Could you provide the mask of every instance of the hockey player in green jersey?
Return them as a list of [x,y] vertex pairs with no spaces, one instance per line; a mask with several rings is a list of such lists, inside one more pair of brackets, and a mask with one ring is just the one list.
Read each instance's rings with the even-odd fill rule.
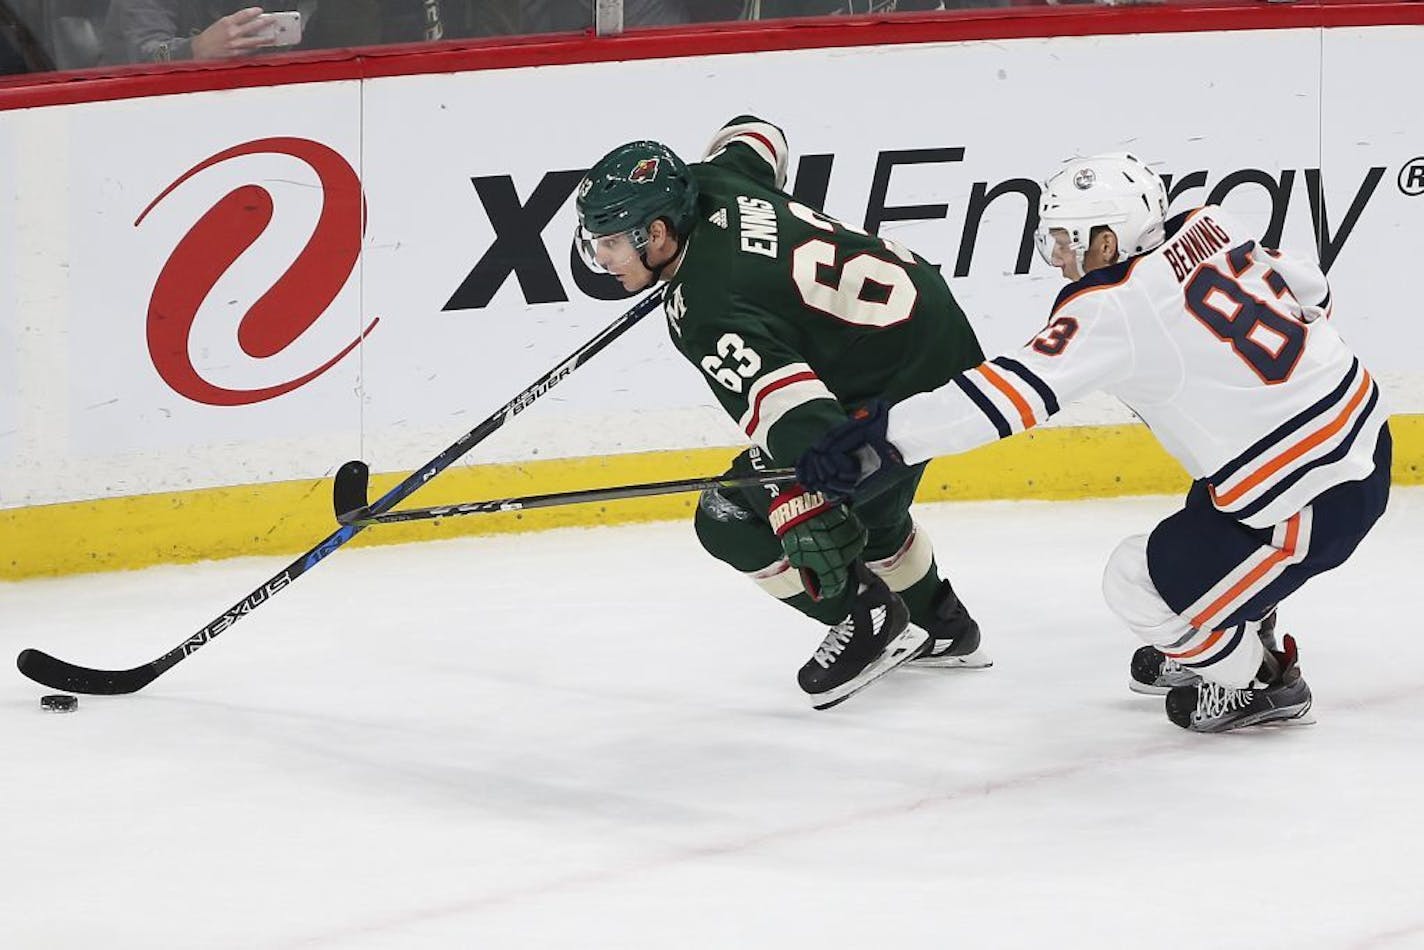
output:
[[[782,130],[755,117],[740,116],[718,131],[703,161],[689,166],[662,143],[627,142],[592,166],[577,190],[578,242],[584,259],[635,292],[662,281],[669,332],[680,353],[702,371],[713,393],[753,444],[733,462],[731,475],[790,465],[813,443],[859,408],[876,400],[894,401],[941,384],[984,359],[977,339],[937,269],[896,243],[842,223],[793,199],[784,192],[788,153]],[[947,580],[940,579],[929,539],[908,514],[924,466],[904,471],[891,486],[855,508],[797,486],[704,492],[694,518],[697,537],[710,554],[747,575],[767,592],[832,628],[797,678],[817,709],[839,703],[901,663],[978,668],[990,665],[979,647],[980,631]]]

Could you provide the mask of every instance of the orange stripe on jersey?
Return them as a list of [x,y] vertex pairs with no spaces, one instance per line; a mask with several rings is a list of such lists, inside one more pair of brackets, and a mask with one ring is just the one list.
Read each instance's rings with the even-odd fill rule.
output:
[[984,375],[986,379],[1012,403],[1019,413],[1024,429],[1030,428],[1037,423],[1031,407],[1025,398],[1005,379],[985,362],[974,368]]
[[1149,255],[1144,254],[1134,258],[1119,280],[1112,283],[1095,284],[1074,293],[1057,304],[1051,312],[1050,316],[1057,315],[1062,308],[1083,296],[1093,292],[1108,289],[1119,286],[1128,280],[1138,264]]
[[814,372],[808,370],[793,374],[772,383],[763,388],[757,395],[752,410],[750,419],[744,430],[750,438],[756,431],[759,424],[762,405],[766,397],[776,391],[791,384],[818,379]]
[[1219,494],[1214,486],[1209,486],[1209,492],[1213,501],[1218,507],[1229,505],[1304,454],[1329,439],[1344,427],[1355,410],[1365,398],[1371,387],[1372,381],[1368,371],[1363,371],[1360,385],[1340,413],[1328,424],[1301,440],[1262,466],[1234,487]]
[[[1294,557],[1299,538],[1301,514],[1297,513],[1287,520],[1286,536],[1282,547],[1276,550],[1254,569],[1189,621],[1195,627],[1202,626],[1221,609],[1234,600],[1283,560]],[[1164,654],[1175,658],[1192,656],[1209,646],[1213,639],[1199,649],[1180,654]],[[1213,638],[1219,635],[1221,631],[1217,631]]]
[[1221,639],[1225,630],[1215,630],[1200,645],[1190,650],[1179,653],[1170,653],[1163,650],[1163,655],[1178,661],[1196,656],[1207,650]]

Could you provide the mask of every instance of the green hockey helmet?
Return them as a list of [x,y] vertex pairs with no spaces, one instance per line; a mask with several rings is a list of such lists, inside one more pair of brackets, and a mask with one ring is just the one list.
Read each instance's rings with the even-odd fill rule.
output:
[[648,240],[648,228],[657,219],[666,219],[678,236],[686,236],[696,218],[697,186],[687,165],[669,147],[653,141],[635,141],[616,147],[592,166],[578,186],[576,204],[579,221],[578,243],[585,260],[596,269],[607,269],[599,262],[598,246],[612,244],[610,239],[624,235],[634,251],[640,255]]

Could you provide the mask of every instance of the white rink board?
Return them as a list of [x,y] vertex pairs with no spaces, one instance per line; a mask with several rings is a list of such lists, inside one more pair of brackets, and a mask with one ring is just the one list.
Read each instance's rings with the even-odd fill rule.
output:
[[[0,388],[0,507],[319,476],[357,454],[381,471],[415,468],[595,334],[628,304],[592,299],[576,286],[568,254],[573,202],[563,201],[542,226],[542,297],[508,274],[481,306],[452,306],[452,298],[509,223],[471,183],[511,190],[519,214],[551,173],[578,171],[619,141],[654,135],[692,159],[727,117],[753,111],[785,127],[794,156],[830,156],[825,208],[856,224],[866,219],[879,163],[892,151],[937,150],[956,159],[893,167],[879,206],[949,206],[882,229],[942,265],[989,352],[1016,347],[1039,327],[1061,280],[1036,258],[1016,274],[1027,201],[1011,193],[993,202],[978,223],[969,216],[975,189],[1038,179],[1071,153],[1129,148],[1176,178],[1201,173],[1173,207],[1194,206],[1231,178],[1290,179],[1274,207],[1267,189],[1246,180],[1223,203],[1267,226],[1279,218],[1284,246],[1315,253],[1312,189],[1323,195],[1338,322],[1387,389],[1395,411],[1424,412],[1424,371],[1414,346],[1408,279],[1418,268],[1408,257],[1424,198],[1404,193],[1402,169],[1424,153],[1424,118],[1377,93],[1410,72],[1424,31],[1414,26],[1373,29],[1317,30],[1033,39],[759,53],[425,75],[171,96],[0,113],[0,169],[18,183],[0,206],[16,223],[0,236],[10,278],[0,289],[0,374],[18,384]],[[470,456],[470,461],[503,461],[738,444],[740,434],[715,406],[698,373],[673,351],[654,315]],[[218,265],[240,242],[219,228],[192,258],[219,274],[209,290],[189,269],[165,285],[170,295],[199,294],[187,361],[168,356],[208,385],[240,391],[279,385],[317,369],[376,321],[367,340],[324,373],[285,394],[241,405],[214,405],[183,396],[157,368],[148,337],[184,314],[148,315],[157,278],[202,217],[233,192],[270,195],[271,221],[227,269]],[[229,149],[273,137],[295,137],[335,153],[360,180],[367,216],[360,257],[345,271],[302,280],[256,351],[239,346],[238,325],[294,261],[332,260],[330,227],[313,237],[324,196],[339,203],[339,179],[293,157],[268,153],[233,157],[192,176],[136,224],[147,205],[192,167]],[[593,90],[676,87],[681,107],[657,118],[605,109]],[[1071,109],[1054,96],[1088,74],[1120,96],[1115,109]],[[1064,416],[1076,424],[1130,419],[1112,400],[1094,400]],[[1359,196],[1359,210],[1342,242],[1342,223]],[[1149,83],[1167,61],[1184,67]]]
[[254,358],[239,347],[237,323],[290,265],[314,231],[323,192],[311,167],[295,159],[271,154],[236,157],[196,173],[143,215],[147,207],[192,167],[236,145],[271,137],[296,136],[322,143],[356,165],[360,154],[359,83],[335,83],[86,104],[0,115],[5,153],[17,153],[20,263],[15,282],[4,289],[2,324],[15,336],[21,386],[0,398],[0,418],[15,417],[17,430],[0,439],[0,505],[6,506],[292,478],[320,457],[335,458],[359,447],[359,354],[353,354],[318,379],[280,398],[239,407],[207,405],[182,396],[160,375],[148,345],[150,297],[160,272],[190,229],[229,192],[256,184],[272,196],[271,226],[221,275],[196,311],[188,351],[193,369],[217,387],[253,389],[301,376],[356,336],[360,312],[360,281],[351,279],[292,344],[268,358]]

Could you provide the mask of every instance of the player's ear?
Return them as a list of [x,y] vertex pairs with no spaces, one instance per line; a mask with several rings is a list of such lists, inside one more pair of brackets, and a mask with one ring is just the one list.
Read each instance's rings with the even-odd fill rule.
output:
[[1110,228],[1103,228],[1099,233],[1097,238],[1100,242],[1103,259],[1107,261],[1115,261],[1119,259],[1119,244],[1115,233]]

